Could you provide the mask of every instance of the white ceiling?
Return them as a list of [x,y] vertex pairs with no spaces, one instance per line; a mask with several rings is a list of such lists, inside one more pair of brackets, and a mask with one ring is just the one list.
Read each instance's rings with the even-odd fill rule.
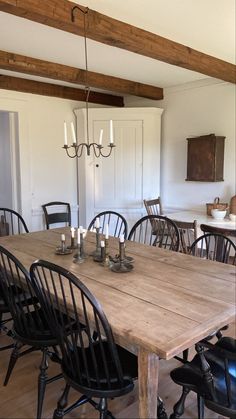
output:
[[[75,0],[73,2],[86,6],[117,19],[152,32],[229,62],[235,63],[235,0],[84,0]],[[84,68],[84,44],[83,38],[8,14],[0,12],[0,49],[50,61],[77,67]],[[205,78],[205,75],[187,70],[120,49],[88,40],[88,62],[89,70],[98,72],[161,87],[168,87]],[[7,71],[0,70],[0,74],[7,74],[44,81],[53,81],[42,78],[32,77]]]

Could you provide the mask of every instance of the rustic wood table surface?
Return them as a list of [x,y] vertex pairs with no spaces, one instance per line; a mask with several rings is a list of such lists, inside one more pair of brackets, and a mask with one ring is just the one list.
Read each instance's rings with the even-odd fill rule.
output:
[[[66,235],[67,244],[70,245],[70,232],[69,227],[0,238],[0,243],[14,254],[28,269],[33,261],[40,258],[60,265],[77,275],[100,301],[113,330],[116,342],[138,355],[139,379],[139,408],[140,418],[156,418],[159,362],[160,358],[168,360],[194,344],[214,330],[235,320],[235,267],[179,253],[131,242],[126,242],[126,254],[134,258],[134,269],[127,273],[115,273],[93,261],[92,257],[88,257],[83,264],[73,264],[73,254],[65,255],[55,255],[55,249],[60,243],[60,238],[62,233]],[[95,233],[88,232],[85,241],[85,250],[88,254],[95,250]],[[109,241],[110,255],[118,254],[118,240],[111,237]]]

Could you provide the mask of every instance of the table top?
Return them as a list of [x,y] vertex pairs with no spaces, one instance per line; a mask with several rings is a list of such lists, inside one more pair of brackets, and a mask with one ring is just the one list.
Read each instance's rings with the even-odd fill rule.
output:
[[[102,305],[113,331],[117,343],[136,353],[141,348],[147,351],[152,352],[165,359],[169,359],[198,341],[216,329],[235,320],[235,267],[233,266],[197,258],[192,256],[127,241],[126,246],[126,253],[134,258],[134,270],[127,273],[115,273],[93,261],[92,257],[88,257],[83,264],[73,264],[73,254],[65,255],[55,255],[55,249],[59,245],[61,233],[65,233],[67,243],[70,243],[70,233],[69,228],[63,228],[0,238],[0,244],[12,252],[28,270],[33,261],[39,258],[53,262],[69,270],[79,277],[98,299]],[[89,253],[95,249],[95,233],[88,232],[85,241],[85,251]],[[118,240],[110,236],[109,241],[110,254],[115,255],[118,251]]]
[[198,225],[203,224],[215,226],[221,228],[225,228],[229,229],[236,230],[236,223],[235,221],[231,221],[227,216],[223,220],[219,220],[215,219],[211,216],[207,216],[205,213],[201,212],[187,210],[185,211],[180,211],[166,214],[167,217],[173,220],[180,221],[188,222],[192,222],[196,220]]

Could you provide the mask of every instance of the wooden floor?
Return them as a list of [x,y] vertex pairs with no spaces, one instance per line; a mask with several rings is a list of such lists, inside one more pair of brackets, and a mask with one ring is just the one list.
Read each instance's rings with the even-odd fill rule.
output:
[[[36,352],[27,355],[18,360],[10,381],[7,387],[0,386],[0,419],[31,419],[36,417],[37,385],[38,368],[40,361],[40,353]],[[172,411],[173,404],[178,400],[181,389],[170,380],[169,373],[175,366],[179,365],[178,361],[174,360],[168,361],[161,361],[159,393],[164,400],[168,416]],[[119,419],[138,418],[138,401],[137,403],[138,390],[137,385],[134,391],[125,397],[110,402],[109,407],[113,414]],[[63,380],[59,380],[48,385],[46,391],[43,413],[43,418],[52,418],[53,412],[64,385]],[[66,418],[79,418],[94,419],[99,417],[98,412],[87,404],[70,413]],[[197,419],[196,397],[192,392],[187,399],[185,413],[182,419]],[[2,384],[8,363],[10,350],[1,352],[0,360],[0,378]],[[59,372],[58,366],[54,363],[50,363],[49,368],[49,376],[53,375]],[[223,417],[206,410],[205,415],[205,419],[214,419]],[[228,330],[225,334],[235,337],[235,323]],[[78,399],[78,393],[72,391],[70,401]],[[8,342],[7,338],[2,335],[0,338],[1,345]]]

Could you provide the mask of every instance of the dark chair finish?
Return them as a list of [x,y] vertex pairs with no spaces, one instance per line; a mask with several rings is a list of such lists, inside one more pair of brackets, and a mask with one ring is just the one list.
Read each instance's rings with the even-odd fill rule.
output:
[[197,238],[197,219],[192,222],[188,222],[173,220],[178,228],[180,236],[180,252],[188,254],[190,249],[193,243]]
[[[71,226],[71,211],[70,204],[65,202],[55,201],[42,205],[42,206],[45,218],[46,226],[47,229],[49,229],[51,225],[55,224],[59,224],[63,223],[64,226]],[[63,210],[62,211],[58,211],[58,207],[59,207]]]
[[22,216],[17,212],[8,208],[0,208],[0,236],[15,235],[15,234],[28,233],[29,231],[27,226]]
[[112,211],[105,211],[98,214],[93,218],[88,227],[88,230],[93,230],[95,227],[96,218],[99,218],[100,222],[100,232],[105,235],[105,227],[108,223],[109,229],[109,235],[110,235],[114,237],[118,237],[122,234],[123,234],[125,239],[127,238],[128,231],[128,227],[126,219],[120,214],[116,212]]
[[202,224],[200,226],[201,230],[205,233],[213,233],[222,234],[225,236],[227,236],[236,237],[236,230],[234,229],[230,229],[214,226]]
[[[12,335],[15,341],[14,347],[10,357],[8,368],[4,382],[6,386],[12,373],[12,372],[18,358],[34,350],[42,350],[42,360],[40,366],[40,371],[38,381],[38,395],[37,418],[41,418],[43,402],[46,384],[51,382],[62,376],[60,375],[47,379],[48,357],[50,357],[53,361],[60,362],[56,352],[49,351],[49,347],[56,347],[57,343],[55,336],[49,329],[47,318],[40,305],[35,295],[31,286],[31,280],[29,274],[16,257],[0,245],[0,282],[5,301],[11,314],[13,321]],[[31,347],[21,352],[22,347],[26,345]]]
[[230,238],[221,234],[213,233],[206,233],[198,238],[192,245],[190,249],[190,253],[195,256],[216,261],[223,263],[227,263],[235,265],[236,263],[236,246]]
[[162,215],[163,213],[161,199],[160,197],[157,198],[148,200],[144,199],[143,202],[146,209],[148,215]]
[[[134,386],[133,379],[137,377],[137,357],[115,344],[111,328],[100,304],[83,283],[75,276],[63,268],[45,261],[38,261],[32,264],[30,271],[33,286],[36,294],[44,308],[45,314],[57,336],[62,354],[62,371],[67,384],[54,413],[54,419],[62,418],[68,412],[86,402],[92,404],[100,413],[100,418],[113,417],[107,409],[107,399],[122,396],[132,391]],[[84,395],[75,403],[66,409],[70,386]],[[61,317],[55,315],[56,311],[62,310]],[[100,399],[98,403],[93,400],[94,397]],[[65,332],[67,323],[69,325],[68,332]],[[69,318],[69,312],[73,319]],[[84,326],[80,327],[82,322]]]
[[179,247],[180,240],[178,228],[174,222],[168,218],[160,215],[148,215],[138,220],[129,233],[128,240],[159,247],[164,248],[169,250],[178,251]]
[[176,419],[181,417],[184,412],[184,405],[187,396],[191,390],[197,394],[198,402],[198,419],[204,419],[204,405],[209,409],[214,412],[225,417],[236,418],[236,340],[229,337],[222,337],[214,345],[209,342],[204,340],[196,345],[197,353],[193,360],[178,368],[172,370],[170,374],[173,381],[182,387],[182,393],[181,397],[174,407],[174,412],[169,419]]

